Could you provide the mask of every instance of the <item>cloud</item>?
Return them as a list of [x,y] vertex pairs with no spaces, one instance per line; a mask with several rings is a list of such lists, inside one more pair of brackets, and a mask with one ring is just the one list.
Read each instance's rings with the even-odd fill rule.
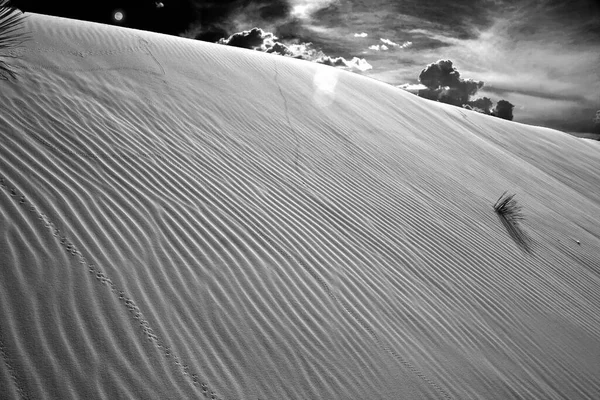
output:
[[287,46],[282,43],[278,42],[275,42],[272,47],[268,48],[265,52],[285,56],[289,56],[293,58],[294,54]]
[[277,41],[278,39],[274,34],[255,27],[251,30],[235,33],[227,38],[221,39],[216,43],[237,47],[265,52],[305,60],[335,67],[339,67],[351,70],[357,70],[363,72],[373,68],[365,59],[361,59],[357,57],[348,60],[343,57],[331,57],[319,50],[315,49],[311,42],[299,43],[291,43],[287,44]]
[[435,63],[432,63],[422,70],[418,78],[420,83],[433,90],[443,87],[448,87],[456,85],[460,79],[460,74],[453,65],[452,61],[448,60],[439,60]]
[[400,44],[394,42],[388,39],[382,38],[380,38],[380,41],[384,43],[383,45],[374,45],[369,47],[370,49],[378,51],[379,50],[387,50],[391,48],[403,49],[412,46],[413,43],[409,41],[405,41],[404,43]]
[[371,45],[373,46],[369,46],[370,51],[371,50],[378,51],[382,50],[384,51],[390,49],[385,45]]
[[514,105],[509,102],[505,100],[499,100],[496,106],[492,112],[492,114],[500,118],[506,119],[509,120],[513,120],[513,113]]
[[272,46],[263,51],[269,53],[281,55],[291,57],[308,61],[314,61],[320,57],[325,55],[322,51],[316,50],[310,42],[306,43],[294,43],[286,44],[279,42],[275,42]]
[[355,69],[363,72],[372,69],[372,66],[364,59],[359,59],[358,57],[354,57],[349,61],[342,57],[333,58],[328,56],[322,56],[315,60],[315,62],[326,65],[338,67],[347,68],[351,70]]
[[[254,1],[238,0],[177,0],[192,3],[196,16],[195,21],[181,36],[208,41],[216,41],[214,36],[226,37],[232,33],[250,29],[255,26],[260,26],[270,31],[274,31],[276,27],[290,22],[294,19],[291,14],[293,7],[293,0],[258,0]],[[169,4],[165,1],[167,9]]]
[[396,47],[400,46],[399,44],[395,43],[388,39],[380,38],[380,41],[387,45],[394,47]]
[[385,44],[378,45],[380,44],[375,44],[368,47],[370,50],[379,51],[385,51],[396,48],[397,49],[403,49],[411,46],[412,42],[407,41],[402,44],[395,43],[388,39],[380,38],[380,41],[384,43]]
[[427,87],[421,84],[413,84],[405,83],[407,84],[397,85],[396,87],[414,94],[418,95],[419,91],[428,89]]
[[231,46],[249,49],[259,50],[265,51],[275,45],[275,40],[277,39],[271,32],[265,32],[259,28],[253,28],[253,29],[236,33],[225,39],[220,39],[217,43]]
[[[589,111],[600,108],[600,75],[597,70],[600,63],[600,3],[593,5],[591,1],[560,2],[543,0],[530,2],[520,1],[502,2],[502,7],[491,7],[487,25],[478,27],[476,34],[466,40],[445,33],[430,26],[407,31],[420,49],[419,54],[412,54],[413,58],[449,58],[460,64],[462,74],[485,81],[485,85],[477,94],[498,98],[505,98],[515,104],[515,120],[569,131],[589,131]],[[425,37],[447,43],[444,48],[428,49],[422,43]]]
[[336,0],[289,0],[288,3],[292,6],[291,15],[303,19],[310,19],[313,14],[318,11],[327,7],[336,2]]
[[[492,111],[492,107],[493,103],[491,99],[487,97],[483,97],[474,100],[467,103],[466,106],[471,109],[485,114],[491,114]],[[511,108],[511,112],[512,114],[512,110]]]
[[[572,121],[580,115],[572,113],[571,99],[580,98],[586,110],[600,108],[599,50],[600,36],[600,8],[590,0],[563,2],[556,0],[502,0],[492,1],[458,0],[450,3],[431,0],[400,2],[388,0],[359,1],[355,0],[314,1],[310,0],[180,0],[198,3],[202,23],[203,38],[213,41],[256,26],[274,34],[282,45],[273,48],[269,52],[313,60],[319,57],[317,49],[331,56],[342,56],[349,61],[354,56],[367,57],[361,54],[366,51],[374,69],[366,71],[368,75],[392,84],[407,82],[415,83],[422,66],[441,58],[453,60],[463,75],[485,81],[486,85],[471,97],[488,96],[495,100],[505,98],[516,104],[514,120],[556,125],[553,114]],[[459,97],[456,89],[438,90],[434,95],[455,101]],[[405,40],[412,42],[417,51],[404,51],[402,57],[397,56]],[[307,42],[315,44],[302,49],[295,47]],[[536,102],[554,111],[546,113]],[[163,0],[166,9],[173,0]],[[303,51],[308,48],[314,51],[307,56]]]
[[[583,95],[582,93],[574,92],[572,87],[561,90],[563,84],[559,82],[556,82],[556,86],[551,90],[541,90],[541,88],[536,88],[529,85],[520,78],[515,77],[515,79],[511,82],[505,82],[498,86],[486,85],[485,90],[486,92],[498,95],[524,94],[525,95],[552,100],[562,100],[585,103],[587,100],[587,96]],[[530,79],[534,79],[532,76]]]
[[[322,9],[326,8],[338,0],[198,0],[170,0],[170,2],[184,2],[192,4],[197,16],[195,23],[182,35],[188,37],[202,40],[214,38],[215,32],[226,32],[225,36],[232,33],[250,29],[255,26],[259,26],[266,30],[288,38],[293,37],[299,38],[307,26],[311,24],[314,15]],[[166,9],[169,3],[164,0]],[[279,30],[286,30],[285,35]]]
[[[593,119],[592,120],[592,126],[590,130],[590,132],[600,134],[600,110],[597,110]],[[600,138],[596,138],[599,140],[600,140]]]
[[588,104],[580,101],[548,99],[519,93],[512,93],[510,96],[510,102],[516,104],[515,111],[515,120],[529,124],[545,126],[567,132],[578,132],[585,133],[593,132],[593,121],[595,112],[598,108],[598,104]]
[[459,106],[461,106],[468,103],[470,97],[476,94],[479,89],[483,87],[484,82],[471,79],[462,79],[459,72],[453,65],[452,60],[438,60],[437,62],[429,64],[426,68],[422,70],[418,78],[420,83],[428,88],[419,92],[420,96]]

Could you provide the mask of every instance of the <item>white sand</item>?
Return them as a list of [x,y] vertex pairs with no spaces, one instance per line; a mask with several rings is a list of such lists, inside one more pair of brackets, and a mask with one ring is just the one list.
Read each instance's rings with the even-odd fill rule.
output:
[[[321,65],[229,47],[84,22],[32,15],[26,21],[33,38],[10,60],[21,72],[18,82],[1,82],[0,128],[0,398],[41,399],[407,399],[600,399],[600,143],[582,140],[557,131],[510,122],[418,98],[377,81]],[[505,190],[515,193],[526,217],[522,227],[531,240],[529,253],[513,241],[491,206]]]

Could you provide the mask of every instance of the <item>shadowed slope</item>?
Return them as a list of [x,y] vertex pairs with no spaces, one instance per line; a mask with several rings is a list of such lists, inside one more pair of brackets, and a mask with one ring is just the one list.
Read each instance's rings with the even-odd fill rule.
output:
[[[138,31],[31,14],[26,23],[34,38],[19,52],[20,81],[3,85],[0,120],[0,352],[0,386],[10,398],[145,398],[291,399],[422,398],[428,399],[595,398],[600,392],[600,242],[600,170],[593,168],[600,146],[559,132],[508,122],[417,98],[379,82],[328,67],[260,53]],[[501,187],[517,193],[528,217],[521,227],[531,239],[530,253],[521,252],[490,207]]]

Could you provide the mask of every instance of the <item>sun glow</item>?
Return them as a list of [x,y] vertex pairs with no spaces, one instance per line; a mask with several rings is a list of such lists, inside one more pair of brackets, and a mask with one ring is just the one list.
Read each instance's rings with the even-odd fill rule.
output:
[[338,80],[339,71],[335,68],[331,67],[325,68],[318,68],[313,79],[313,85],[314,89],[313,100],[318,107],[326,107],[332,104],[335,100],[336,95],[335,91]]
[[289,0],[292,5],[291,14],[292,17],[302,19],[310,19],[312,13],[327,6],[337,1],[335,0]]
[[292,8],[291,15],[296,18],[301,18],[299,19],[307,18],[309,15],[309,6],[308,4],[304,4],[302,5],[297,5]]

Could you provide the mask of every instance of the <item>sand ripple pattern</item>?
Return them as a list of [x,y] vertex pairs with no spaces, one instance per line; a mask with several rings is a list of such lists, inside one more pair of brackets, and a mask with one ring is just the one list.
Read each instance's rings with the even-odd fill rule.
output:
[[435,388],[445,399],[452,399],[448,393],[409,362],[404,359],[401,355],[381,343],[376,333],[360,316],[356,315],[354,311],[338,299],[332,291],[329,286],[313,269],[300,259],[293,258],[288,252],[277,245],[268,237],[264,235],[263,231],[257,230],[258,234],[268,243],[279,252],[282,256],[290,261],[300,265],[316,280],[317,280],[325,292],[330,297],[343,308],[345,312],[349,314],[360,326],[368,332],[370,336],[374,339],[378,346],[388,352],[403,365],[425,382]]
[[[78,262],[102,285],[106,286],[118,299],[138,324],[143,335],[159,349],[165,357],[170,358],[178,370],[198,387],[204,396],[213,400],[221,399],[197,374],[190,370],[189,366],[183,362],[180,356],[174,353],[171,347],[155,334],[149,323],[144,317],[140,309],[133,300],[110,279],[97,265],[88,261],[78,248],[61,231],[49,218],[8,183],[6,177],[0,176],[0,186],[24,208],[35,215],[40,222],[69,256],[76,257]],[[22,398],[28,398],[24,393],[23,389],[19,383],[5,350],[3,343],[0,338],[0,353],[10,372],[18,392]]]
[[[389,353],[414,374],[431,386],[446,399],[453,399],[447,392],[394,350],[381,343],[376,332],[359,316],[353,310],[338,299],[329,286],[314,270],[301,259],[292,257],[288,251],[277,245],[267,236],[261,230],[257,230],[258,234],[284,257],[291,262],[301,265],[321,286],[325,293],[343,308],[361,327],[367,331],[380,348]],[[286,120],[290,129],[293,133],[296,140],[296,154],[294,162],[296,174],[300,175],[299,162],[299,157],[300,147],[298,133],[295,131],[290,118],[287,98],[284,93],[278,79],[279,73],[277,67],[277,63],[275,63],[275,75],[274,79],[277,84],[278,90],[283,100]]]
[[[600,399],[600,169],[589,167],[597,164],[598,147],[560,133],[512,123],[429,102],[367,78],[292,59],[172,37],[35,15],[27,20],[35,40],[14,60],[21,74],[18,82],[3,85],[0,109],[0,358],[0,384],[10,398],[279,399],[452,399]],[[504,190],[517,194],[525,216],[522,227],[532,241],[528,253],[514,243],[491,207]],[[338,82],[327,106],[313,101],[315,73],[330,72]]]
[[[20,399],[29,399],[29,397],[26,393],[22,386],[12,365],[10,357],[7,353],[6,349],[0,335],[0,355],[9,374],[15,389]],[[3,394],[8,395],[7,391]]]

